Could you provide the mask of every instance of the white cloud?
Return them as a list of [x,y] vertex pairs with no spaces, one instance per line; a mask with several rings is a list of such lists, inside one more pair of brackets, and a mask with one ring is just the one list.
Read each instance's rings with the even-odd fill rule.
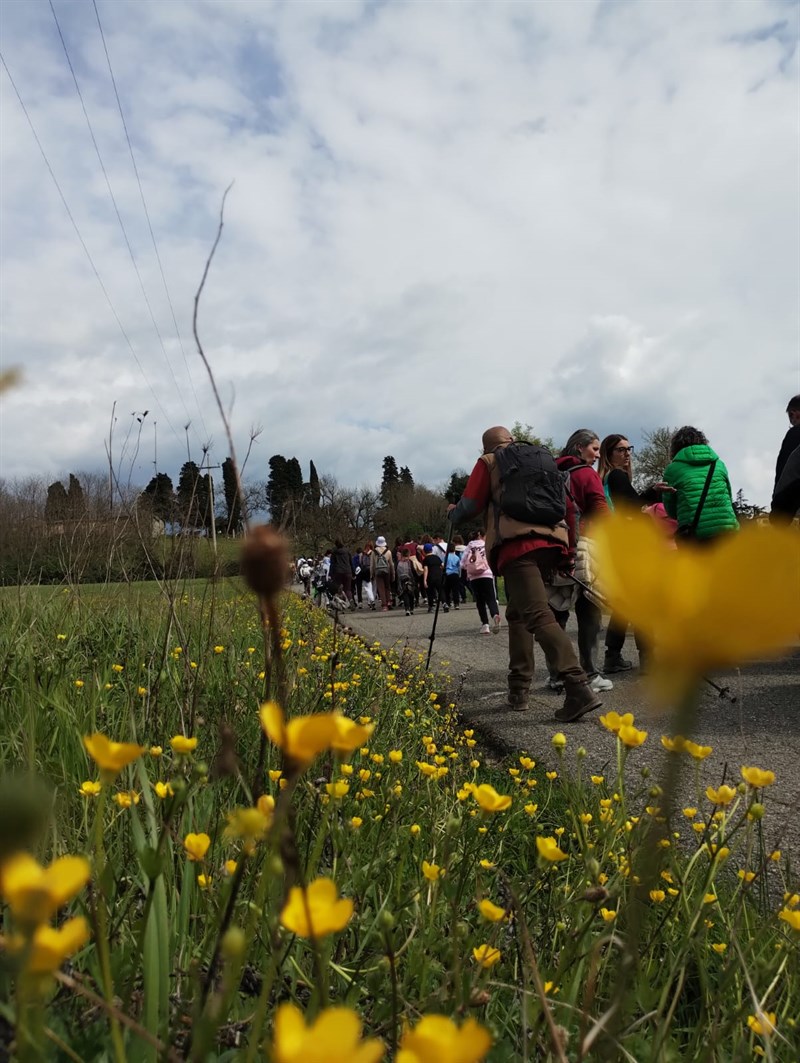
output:
[[[798,8],[782,2],[678,4],[346,3],[100,3],[101,16],[184,346],[179,348],[133,174],[92,9],[61,1],[57,11],[170,362],[167,366],[122,239],[47,4],[3,4],[3,51],[71,208],[154,391],[150,392],[98,288],[3,72],[2,111],[2,362],[22,365],[26,384],[4,400],[0,441],[3,476],[102,468],[111,404],[117,399],[122,433],[131,411],[149,408],[158,424],[159,464],[174,476],[185,456],[184,424],[191,417],[194,447],[213,435],[217,460],[226,456],[222,430],[191,339],[192,299],[214,234],[222,189],[233,179],[224,233],[201,306],[201,332],[243,449],[253,423],[265,429],[249,471],[264,474],[271,453],[294,454],[347,482],[378,481],[383,455],[391,453],[421,481],[442,482],[454,466],[470,464],[485,425],[520,418],[559,440],[580,424],[631,434],[657,424],[696,423],[705,430],[749,498],[767,501],[787,396],[800,390],[800,147],[798,135]],[[149,443],[136,479],[151,475]]]

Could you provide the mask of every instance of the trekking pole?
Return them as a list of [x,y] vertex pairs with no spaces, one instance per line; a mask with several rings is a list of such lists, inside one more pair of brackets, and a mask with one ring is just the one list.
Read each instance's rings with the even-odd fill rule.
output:
[[443,589],[446,576],[446,570],[447,558],[453,551],[453,544],[451,540],[452,525],[448,520],[447,547],[446,545],[445,556],[442,563],[442,584],[441,589],[437,596],[431,632],[429,636],[429,646],[426,659],[425,670],[429,670],[433,647],[436,635],[436,630]]
[[[608,601],[606,597],[599,592],[593,589],[572,574],[568,576],[573,582],[589,596],[596,599],[601,605],[608,606]],[[732,703],[736,703],[737,697],[731,694],[729,687],[718,684],[706,676],[702,676],[703,681],[715,690],[720,698],[728,698]]]

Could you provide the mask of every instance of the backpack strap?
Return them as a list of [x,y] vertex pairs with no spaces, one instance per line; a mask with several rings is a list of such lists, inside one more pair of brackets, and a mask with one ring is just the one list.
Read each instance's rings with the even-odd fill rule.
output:
[[694,536],[697,530],[702,510],[706,500],[717,462],[716,458],[710,463],[708,473],[703,488],[693,519],[689,528],[689,535]]

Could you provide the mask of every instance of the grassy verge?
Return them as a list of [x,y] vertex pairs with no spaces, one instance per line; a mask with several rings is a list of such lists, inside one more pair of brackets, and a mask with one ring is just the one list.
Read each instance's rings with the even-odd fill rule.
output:
[[[193,581],[163,593],[156,584],[6,591],[0,597],[0,761],[3,771],[1,860],[29,847],[44,864],[63,854],[88,854],[90,885],[61,900],[53,919],[86,916],[90,936],[70,954],[67,976],[32,975],[35,938],[10,894],[6,870],[1,1008],[20,1058],[263,1058],[276,1037],[275,1008],[291,1000],[310,1020],[334,1002],[354,1010],[392,1058],[405,1028],[436,1012],[462,1025],[471,1017],[492,1034],[489,1059],[733,1060],[760,1054],[786,1060],[800,1056],[798,906],[780,856],[762,850],[760,818],[773,813],[765,780],[708,796],[699,777],[696,808],[669,810],[657,783],[637,769],[637,728],[610,717],[608,741],[617,769],[606,777],[585,775],[581,754],[558,736],[547,750],[520,750],[501,763],[485,764],[478,735],[461,727],[448,679],[426,675],[416,653],[398,657],[345,636],[319,611],[289,594],[276,632],[263,633],[255,605],[235,581]],[[305,762],[292,757],[289,733],[273,726],[267,741],[257,707],[277,695],[290,720],[335,711],[352,720],[359,742],[348,752],[325,745]],[[146,750],[119,772],[99,775],[82,742],[95,731]],[[335,883],[336,897],[311,911],[309,884],[323,878]],[[767,903],[770,883],[786,894],[781,914]],[[319,1044],[321,1061],[352,1058]],[[198,740],[183,752],[176,737]]]

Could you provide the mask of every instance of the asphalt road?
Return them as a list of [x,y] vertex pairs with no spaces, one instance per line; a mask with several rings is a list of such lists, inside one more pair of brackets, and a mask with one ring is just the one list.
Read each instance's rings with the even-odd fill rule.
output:
[[[654,779],[662,777],[666,755],[659,736],[674,733],[668,713],[657,714],[649,704],[646,687],[634,671],[611,677],[615,689],[602,695],[604,708],[574,724],[557,724],[552,715],[562,698],[546,689],[547,671],[542,653],[536,646],[536,671],[528,712],[516,712],[506,709],[507,637],[505,625],[498,635],[480,636],[478,615],[471,600],[457,611],[439,615],[430,669],[452,678],[451,686],[461,690],[457,706],[466,726],[474,726],[486,746],[499,755],[524,751],[555,768],[557,758],[550,741],[557,730],[567,733],[569,749],[586,748],[586,771],[615,772],[615,743],[596,718],[602,711],[634,712],[637,726],[650,732],[646,743],[629,754],[629,772],[647,764]],[[693,740],[713,747],[713,754],[701,764],[701,789],[719,784],[725,778],[732,786],[739,782],[742,765],[774,770],[777,783],[764,792],[767,814],[763,822],[768,849],[778,848],[800,861],[800,647],[777,660],[757,663],[712,677],[718,684],[729,687],[735,701],[720,697],[711,687],[705,685]],[[362,610],[346,614],[342,621],[360,634],[401,652],[405,648],[427,653],[433,617],[424,608],[408,618],[401,609],[385,613]],[[708,809],[706,797],[699,803],[693,762],[685,758],[679,793],[679,801]],[[638,664],[634,641],[628,637],[624,656]],[[575,640],[576,628],[572,616],[568,630]]]

